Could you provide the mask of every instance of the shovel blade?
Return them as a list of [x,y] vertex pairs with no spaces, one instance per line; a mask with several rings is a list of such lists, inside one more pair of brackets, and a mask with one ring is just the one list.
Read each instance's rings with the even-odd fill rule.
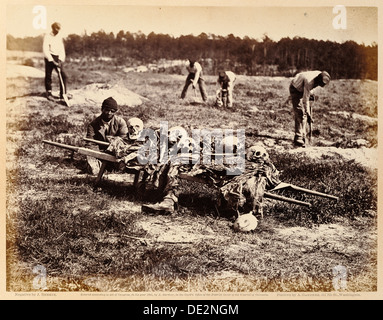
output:
[[63,96],[64,102],[67,107],[70,107],[70,103],[67,95],[65,94],[63,94]]
[[[62,89],[65,93],[66,89],[65,91],[65,86],[63,80],[60,67],[57,68],[59,78],[62,88]],[[64,92],[63,95],[62,94],[64,101],[65,105],[68,107],[70,107],[70,105],[68,97]]]

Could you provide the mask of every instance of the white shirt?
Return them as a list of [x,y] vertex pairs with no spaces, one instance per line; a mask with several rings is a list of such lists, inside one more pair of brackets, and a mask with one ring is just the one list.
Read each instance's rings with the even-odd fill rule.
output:
[[195,62],[193,67],[190,67],[190,64],[186,65],[188,66],[186,67],[189,73],[194,73],[195,75],[198,71],[199,74],[202,70],[202,69],[201,65],[197,62]]
[[56,55],[59,56],[59,60],[64,61],[65,61],[66,56],[65,51],[63,40],[63,38],[58,34],[55,36],[51,33],[44,35],[43,48],[43,52],[46,59],[51,62],[53,59],[52,55]]
[[194,62],[193,68],[192,66],[191,68],[189,63],[187,66],[188,67],[186,67],[189,73],[193,73],[195,74],[193,82],[193,86],[195,87],[197,85],[202,69],[201,65],[197,62]]
[[[228,88],[231,87],[234,82],[236,78],[236,75],[231,71],[225,71],[225,73],[229,80],[228,85],[227,83]],[[221,86],[223,83],[220,78],[218,78],[218,82]]]

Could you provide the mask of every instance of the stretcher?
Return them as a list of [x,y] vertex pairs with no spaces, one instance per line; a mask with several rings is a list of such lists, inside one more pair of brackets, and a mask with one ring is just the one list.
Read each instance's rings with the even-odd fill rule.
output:
[[[72,154],[77,153],[87,156],[94,157],[102,162],[100,170],[96,178],[95,183],[96,187],[100,183],[107,167],[108,163],[117,163],[120,161],[114,155],[101,151],[93,150],[88,148],[75,146],[52,141],[47,140],[43,140],[42,143],[72,151]],[[264,193],[264,197],[267,198],[286,202],[307,207],[311,207],[311,203],[287,197],[274,193],[275,191],[279,191],[284,189],[288,189],[304,193],[326,198],[333,200],[338,201],[338,197],[324,193],[300,187],[292,184],[281,182],[274,188]],[[145,173],[144,166],[136,165],[132,166],[126,166],[125,172],[135,175],[133,184],[134,188],[137,188],[140,182],[145,179]],[[177,176],[181,179],[202,183],[209,183],[206,179],[186,173],[181,173]],[[110,143],[84,138],[85,141],[95,143],[107,147]],[[136,150],[140,147],[136,147]]]

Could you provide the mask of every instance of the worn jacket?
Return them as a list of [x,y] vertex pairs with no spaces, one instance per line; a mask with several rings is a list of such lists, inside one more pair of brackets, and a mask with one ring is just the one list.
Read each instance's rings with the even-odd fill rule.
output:
[[321,71],[309,71],[305,72],[302,72],[297,74],[293,79],[291,83],[291,84],[298,92],[303,93],[302,101],[304,109],[304,110],[308,110],[311,91],[314,87],[314,80],[320,73],[321,75]]
[[193,74],[194,75],[193,82],[193,86],[197,86],[198,81],[202,75],[202,66],[197,62],[195,62],[192,68],[189,64],[186,68],[188,70],[189,74]]
[[236,75],[231,71],[225,71],[225,77],[221,78],[222,77],[218,77],[217,81],[221,88],[224,89],[232,89],[233,87],[233,83],[234,83],[236,79]]
[[[126,137],[128,132],[128,128],[126,122],[123,118],[118,116],[114,116],[106,126],[100,115],[96,118],[88,125],[86,137],[92,139],[102,141],[108,141],[107,136],[115,136]],[[94,149],[95,144],[89,143],[86,146]]]

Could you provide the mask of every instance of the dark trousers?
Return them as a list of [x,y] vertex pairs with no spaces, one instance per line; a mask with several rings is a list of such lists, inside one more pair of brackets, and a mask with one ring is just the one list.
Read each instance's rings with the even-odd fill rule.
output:
[[[56,65],[52,62],[49,62],[46,58],[44,59],[45,63],[45,88],[47,92],[53,91],[52,90],[52,71],[55,70],[58,74],[58,70]],[[64,71],[62,64],[61,65],[60,69],[62,78],[64,85],[65,88],[62,87],[61,81],[59,81],[60,87],[60,96],[61,98],[64,93],[66,93],[66,87],[67,77],[65,72]],[[59,61],[58,56],[53,56],[52,54],[53,59],[57,62]]]
[[[184,99],[186,96],[187,91],[189,86],[192,82],[194,80],[195,74],[193,73],[189,73],[189,75],[187,76],[185,84],[181,94],[181,98]],[[202,77],[202,73],[201,73],[199,78],[198,83],[200,91],[203,101],[207,101],[208,97],[207,96],[204,79]]]
[[294,141],[301,139],[305,142],[306,132],[307,118],[307,114],[306,110],[303,109],[303,105],[300,102],[303,96],[303,92],[298,91],[291,83],[289,90],[292,102],[294,115],[295,127],[295,134]]

